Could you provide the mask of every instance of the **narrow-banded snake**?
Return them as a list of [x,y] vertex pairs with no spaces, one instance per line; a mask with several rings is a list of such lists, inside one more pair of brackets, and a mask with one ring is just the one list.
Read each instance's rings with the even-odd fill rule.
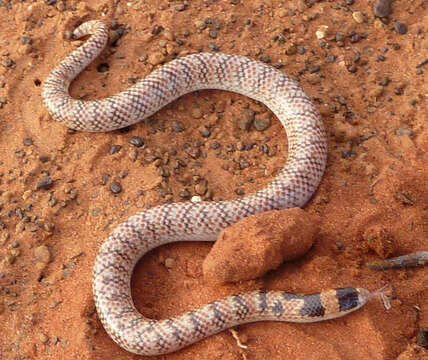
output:
[[107,43],[108,33],[106,26],[98,21],[88,21],[74,31],[74,38],[91,35],[87,41],[68,56],[53,70],[44,83],[42,93],[44,102],[53,118],[71,128],[86,131],[106,131],[125,127],[142,120],[185,93],[202,89],[221,89],[239,93],[262,102],[277,116],[287,132],[289,153],[286,165],[269,185],[253,194],[236,200],[215,202],[186,202],[161,205],[136,214],[118,226],[108,237],[99,250],[94,269],[93,290],[97,310],[102,323],[113,340],[125,349],[136,354],[155,355],[171,352],[238,324],[268,320],[302,322],[314,322],[342,316],[363,306],[372,295],[363,288],[341,288],[308,295],[298,295],[277,291],[256,291],[236,295],[212,302],[172,318],[161,320],[148,319],[137,311],[131,298],[130,281],[134,266],[143,255],[154,248],[170,242],[199,240],[214,241],[221,230],[247,216],[269,210],[303,206],[316,190],[325,168],[327,151],[325,131],[319,114],[301,88],[287,76],[270,66],[243,56],[214,53],[199,53],[176,59],[160,67],[131,87],[118,94],[101,100],[85,101],[71,98],[68,91],[71,81],[98,56]]

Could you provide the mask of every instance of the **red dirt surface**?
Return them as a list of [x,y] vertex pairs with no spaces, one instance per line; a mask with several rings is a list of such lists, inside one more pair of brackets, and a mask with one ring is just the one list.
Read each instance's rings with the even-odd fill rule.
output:
[[[177,243],[155,249],[137,265],[133,280],[133,293],[136,305],[146,316],[163,319],[226,295],[259,287],[305,293],[343,286],[357,286],[373,290],[390,283],[395,291],[391,311],[385,311],[379,302],[372,302],[359,311],[338,320],[312,324],[258,323],[238,327],[237,335],[248,349],[240,348],[229,330],[185,349],[157,359],[380,359],[428,359],[428,351],[417,344],[419,330],[428,327],[428,267],[378,272],[368,269],[364,264],[381,256],[398,255],[428,248],[427,101],[428,13],[426,1],[394,1],[387,22],[373,16],[372,1],[275,1],[261,0],[127,1],[0,1],[0,359],[136,359],[140,357],[125,352],[108,337],[97,318],[91,291],[91,272],[99,245],[119,222],[148,207],[197,195],[210,199],[230,199],[266,186],[287,157],[286,133],[264,106],[239,95],[210,90],[186,95],[126,132],[100,133],[73,133],[51,119],[41,100],[41,85],[53,67],[77,45],[67,39],[76,24],[89,19],[102,19],[112,26],[113,42],[71,86],[72,96],[93,99],[114,94],[151,72],[155,65],[189,53],[217,50],[257,58],[277,66],[301,83],[322,114],[329,136],[328,166],[319,189],[304,211],[321,216],[321,231],[313,248],[300,260],[286,264],[258,280],[223,286],[209,284],[202,279],[202,263],[211,246],[205,243]],[[129,143],[133,135],[143,138],[146,144],[139,149]],[[48,174],[53,183],[42,188],[36,187]],[[122,191],[115,195],[110,190],[113,182],[120,183]],[[407,32],[399,35],[396,23],[406,24]],[[110,156],[111,145],[122,145],[120,151]],[[264,131],[256,130],[252,117],[257,124],[268,125]]]

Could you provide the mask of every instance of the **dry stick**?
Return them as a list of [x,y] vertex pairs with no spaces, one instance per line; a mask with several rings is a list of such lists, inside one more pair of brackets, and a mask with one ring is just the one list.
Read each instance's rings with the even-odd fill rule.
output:
[[366,266],[374,270],[381,270],[395,268],[402,268],[407,267],[422,266],[428,264],[428,251],[419,251],[413,253],[402,256],[397,257],[388,259],[382,259],[376,260],[372,262],[366,263]]

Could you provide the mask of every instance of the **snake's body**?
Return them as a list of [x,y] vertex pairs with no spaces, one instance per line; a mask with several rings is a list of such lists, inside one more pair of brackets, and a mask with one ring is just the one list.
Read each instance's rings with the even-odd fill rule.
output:
[[335,289],[309,295],[298,295],[277,291],[258,291],[231,296],[194,309],[176,317],[162,320],[148,319],[136,310],[131,297],[130,281],[134,266],[143,255],[155,247],[171,242],[199,240],[214,241],[221,230],[247,216],[269,210],[303,206],[317,188],[326,165],[326,136],[319,114],[303,91],[288,77],[272,67],[248,58],[235,55],[200,53],[177,59],[159,68],[130,88],[118,94],[102,100],[84,101],[71,98],[68,91],[69,83],[103,50],[108,38],[107,28],[100,21],[90,21],[77,28],[74,33],[75,38],[90,34],[90,38],[57,66],[46,80],[43,87],[43,99],[54,119],[74,129],[89,131],[106,131],[121,128],[140,121],[183,94],[200,89],[222,89],[239,93],[262,102],[270,108],[286,129],[289,151],[286,165],[269,185],[253,194],[233,201],[209,202],[186,202],[161,205],[134,215],[115,229],[101,246],[94,268],[93,289],[96,307],[100,318],[107,332],[120,346],[133,353],[151,355],[169,353],[238,324],[267,320],[303,322],[319,321],[342,316],[363,306],[371,295],[367,290],[359,288]]

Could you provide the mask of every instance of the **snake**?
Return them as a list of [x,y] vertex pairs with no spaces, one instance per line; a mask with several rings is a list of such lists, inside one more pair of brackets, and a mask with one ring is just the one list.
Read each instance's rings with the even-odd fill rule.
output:
[[205,89],[217,89],[238,93],[265,104],[284,126],[288,141],[288,156],[285,164],[270,183],[262,189],[238,199],[217,201],[187,201],[158,205],[133,215],[115,228],[101,245],[95,261],[92,285],[95,304],[100,321],[108,334],[119,346],[132,353],[143,355],[157,355],[171,353],[219,332],[240,324],[263,321],[314,322],[340,317],[360,308],[374,295],[367,289],[356,287],[336,288],[310,294],[295,294],[282,291],[260,290],[236,294],[214,301],[171,318],[159,319],[147,318],[136,309],[131,294],[131,277],[136,263],[149,251],[164,244],[180,241],[215,241],[222,230],[248,216],[267,211],[304,206],[316,190],[326,167],[327,151],[327,136],[320,114],[309,98],[295,81],[274,67],[260,61],[238,55],[202,52],[176,58],[158,67],[147,76],[122,92],[103,99],[87,100],[71,98],[69,86],[76,76],[102,52],[109,39],[108,28],[102,21],[90,20],[79,25],[72,33],[74,40],[91,35],[55,67],[43,83],[42,92],[43,101],[53,119],[75,130],[94,132],[103,132],[130,126],[150,116],[169,103],[187,93]]

